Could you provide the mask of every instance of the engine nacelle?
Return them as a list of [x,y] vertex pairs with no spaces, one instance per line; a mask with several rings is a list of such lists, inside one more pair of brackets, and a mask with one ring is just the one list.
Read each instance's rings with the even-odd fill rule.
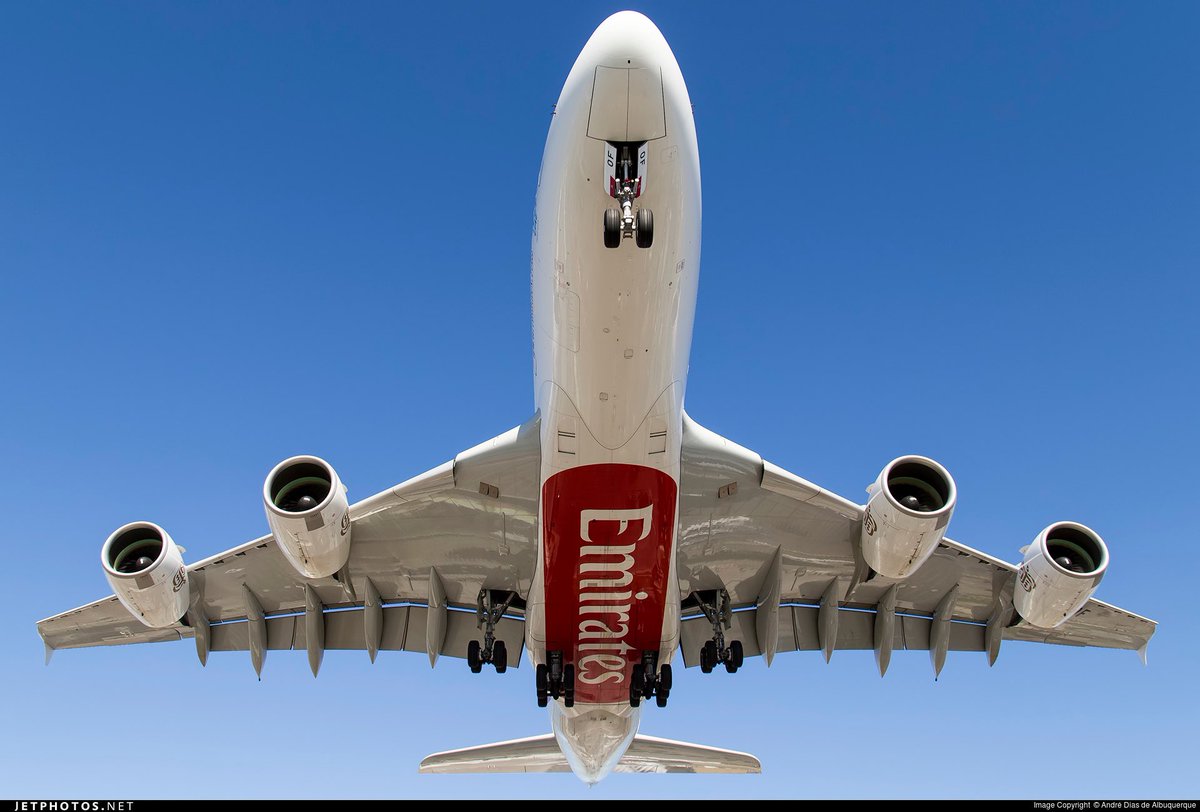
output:
[[916,571],[931,555],[944,535],[956,502],[956,487],[948,471],[935,461],[921,456],[911,455],[897,458],[884,467],[876,481],[868,490],[871,494],[864,513],[861,542],[864,559],[875,572],[890,578],[904,578]]
[[269,474],[264,484],[263,496],[265,510],[272,534],[292,566],[306,578],[326,578],[339,571],[347,562],[350,550],[351,528],[346,490],[333,468],[322,459],[312,456],[296,456],[279,463]]
[[1072,522],[1057,522],[1044,529],[1025,550],[1024,560],[1018,569],[1017,582],[1014,592],[1014,608],[1026,622],[1043,629],[1052,629],[1067,621],[1085,604],[1101,581],[1109,561],[1107,548],[1100,536],[1084,525]]
[[173,625],[187,612],[189,604],[189,583],[181,551],[164,529],[152,522],[140,521],[124,525],[109,536],[102,547],[101,556],[103,568],[107,579],[121,603],[145,625],[154,628],[163,628]]

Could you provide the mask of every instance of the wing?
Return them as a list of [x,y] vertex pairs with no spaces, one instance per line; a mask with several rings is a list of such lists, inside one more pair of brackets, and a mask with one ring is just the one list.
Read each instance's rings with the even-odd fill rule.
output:
[[[797,650],[824,650],[827,657],[837,648],[875,649],[883,671],[892,649],[937,649],[987,651],[994,662],[1002,639],[1139,650],[1143,655],[1156,623],[1093,598],[1065,624],[1049,632],[1024,624],[1009,627],[1014,566],[946,538],[922,568],[902,582],[870,577],[858,549],[864,508],[763,460],[760,456],[704,428],[685,416],[681,467],[679,565],[682,594],[726,588],[734,611],[728,638],[742,640],[746,655]],[[698,650],[712,634],[710,622],[702,616],[684,620],[680,638],[686,666],[699,663]]]
[[[133,617],[113,595],[39,622],[38,629],[49,651],[57,649],[195,638],[202,662],[210,650],[254,650],[258,638],[260,649],[306,649],[319,663],[319,648],[386,649],[428,652],[432,661],[440,654],[464,657],[468,641],[483,636],[476,628],[476,608],[481,589],[527,596],[536,562],[536,523],[540,448],[539,417],[456,456],[453,460],[351,506],[352,540],[349,562],[338,578],[307,580],[293,569],[269,534],[189,566],[192,608],[180,623],[165,629],[150,629]],[[517,666],[523,640],[523,621],[509,616],[497,625],[496,636],[507,644],[510,665]],[[320,631],[307,621],[317,615],[323,619]],[[519,612],[523,604],[518,598],[507,614]]]

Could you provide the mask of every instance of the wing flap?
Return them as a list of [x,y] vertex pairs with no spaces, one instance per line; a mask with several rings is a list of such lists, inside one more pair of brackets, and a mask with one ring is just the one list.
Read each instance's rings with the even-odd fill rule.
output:
[[[383,608],[383,624],[379,650],[426,653],[427,608],[422,605]],[[359,610],[325,612],[324,650],[367,650],[364,625],[365,613]],[[439,656],[465,659],[468,643],[472,640],[483,641],[483,632],[477,628],[475,614],[458,611],[447,612],[446,634]],[[270,618],[266,621],[268,650],[307,650],[306,625],[302,614]],[[231,622],[212,626],[210,647],[212,651],[249,651],[249,630],[247,622]],[[523,621],[511,618],[502,618],[495,628],[496,639],[504,642],[508,653],[508,668],[519,668],[524,642]]]
[[[1082,620],[1090,626],[1084,631],[1072,626],[1074,619],[1056,630],[1042,630],[1027,626],[1015,626],[1004,630],[1003,639],[1073,646],[1086,646],[1141,650],[1147,645],[1149,638],[1142,638],[1142,626],[1131,619],[1123,630],[1116,625],[1118,621],[1093,617]],[[776,652],[817,651],[822,649],[819,633],[819,608],[814,606],[782,606]],[[872,650],[874,646],[875,611],[843,608],[839,610],[835,650]],[[928,651],[931,645],[932,619],[910,615],[899,615],[894,629],[893,650]],[[711,625],[703,616],[683,619],[680,638],[685,667],[699,666],[699,650],[712,635]],[[763,652],[756,631],[756,609],[734,612],[730,630],[725,632],[726,641],[741,640],[745,656],[759,656]],[[986,625],[971,621],[955,620],[950,623],[949,651],[986,651]],[[1095,613],[1103,615],[1107,607],[1100,607]]]
[[[785,606],[780,608],[781,614],[776,652],[821,651],[817,607],[803,606]],[[873,650],[876,613],[842,608],[839,612],[835,650]],[[932,620],[925,618],[904,615],[898,617],[894,632],[893,650],[928,651],[930,647]],[[685,619],[681,625],[681,648],[686,668],[699,665],[699,650],[712,635],[711,625],[703,616]],[[762,652],[756,629],[756,610],[746,610],[733,613],[731,629],[725,632],[726,641],[742,641],[744,656],[759,656]],[[985,651],[985,627],[980,624],[965,622],[952,622],[948,650],[959,651]]]

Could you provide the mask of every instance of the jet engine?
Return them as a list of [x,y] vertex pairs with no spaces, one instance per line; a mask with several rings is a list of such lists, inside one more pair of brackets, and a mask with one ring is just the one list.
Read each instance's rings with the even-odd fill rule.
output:
[[350,520],[346,490],[332,466],[320,458],[312,456],[296,456],[279,463],[269,474],[264,484],[263,495],[265,510],[272,534],[292,566],[306,578],[322,578],[331,576],[344,566],[349,557],[351,537]]
[[865,561],[875,572],[890,578],[904,578],[916,571],[930,556],[943,536],[956,503],[956,487],[948,471],[935,461],[921,456],[910,455],[897,458],[884,467],[877,479],[868,490],[871,495],[865,509],[861,537],[862,550]]
[[175,624],[187,611],[189,603],[189,587],[187,573],[180,549],[165,530],[154,523],[140,521],[124,525],[109,536],[102,547],[101,558],[106,577],[121,603],[144,624],[152,628],[163,628]]
[[1026,556],[1018,569],[1017,583],[1014,592],[1014,607],[1023,620],[1039,628],[1052,629],[1067,621],[1086,603],[1100,582],[1108,564],[1107,547],[1099,535],[1084,525],[1072,522],[1057,522],[1045,528],[1024,551]]

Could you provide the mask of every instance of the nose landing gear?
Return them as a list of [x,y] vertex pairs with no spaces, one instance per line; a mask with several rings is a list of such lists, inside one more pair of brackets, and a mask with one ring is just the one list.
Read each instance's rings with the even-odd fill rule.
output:
[[726,647],[724,633],[732,627],[730,600],[728,592],[722,589],[718,592],[708,593],[692,593],[699,607],[713,627],[713,638],[707,641],[700,650],[700,665],[702,673],[711,673],[717,665],[724,664],[727,673],[735,673],[742,666],[744,658],[743,645],[739,640],[732,641]]
[[636,243],[639,248],[648,248],[652,246],[653,240],[653,213],[651,209],[643,208],[637,211],[635,233]]
[[619,207],[606,209],[604,213],[603,226],[604,243],[607,248],[618,248],[623,238],[634,237],[638,248],[650,248],[653,243],[653,212],[647,208],[640,208],[635,211],[634,202],[645,190],[647,155],[646,144],[628,143],[618,144],[606,143],[606,171],[609,195],[617,200]]

